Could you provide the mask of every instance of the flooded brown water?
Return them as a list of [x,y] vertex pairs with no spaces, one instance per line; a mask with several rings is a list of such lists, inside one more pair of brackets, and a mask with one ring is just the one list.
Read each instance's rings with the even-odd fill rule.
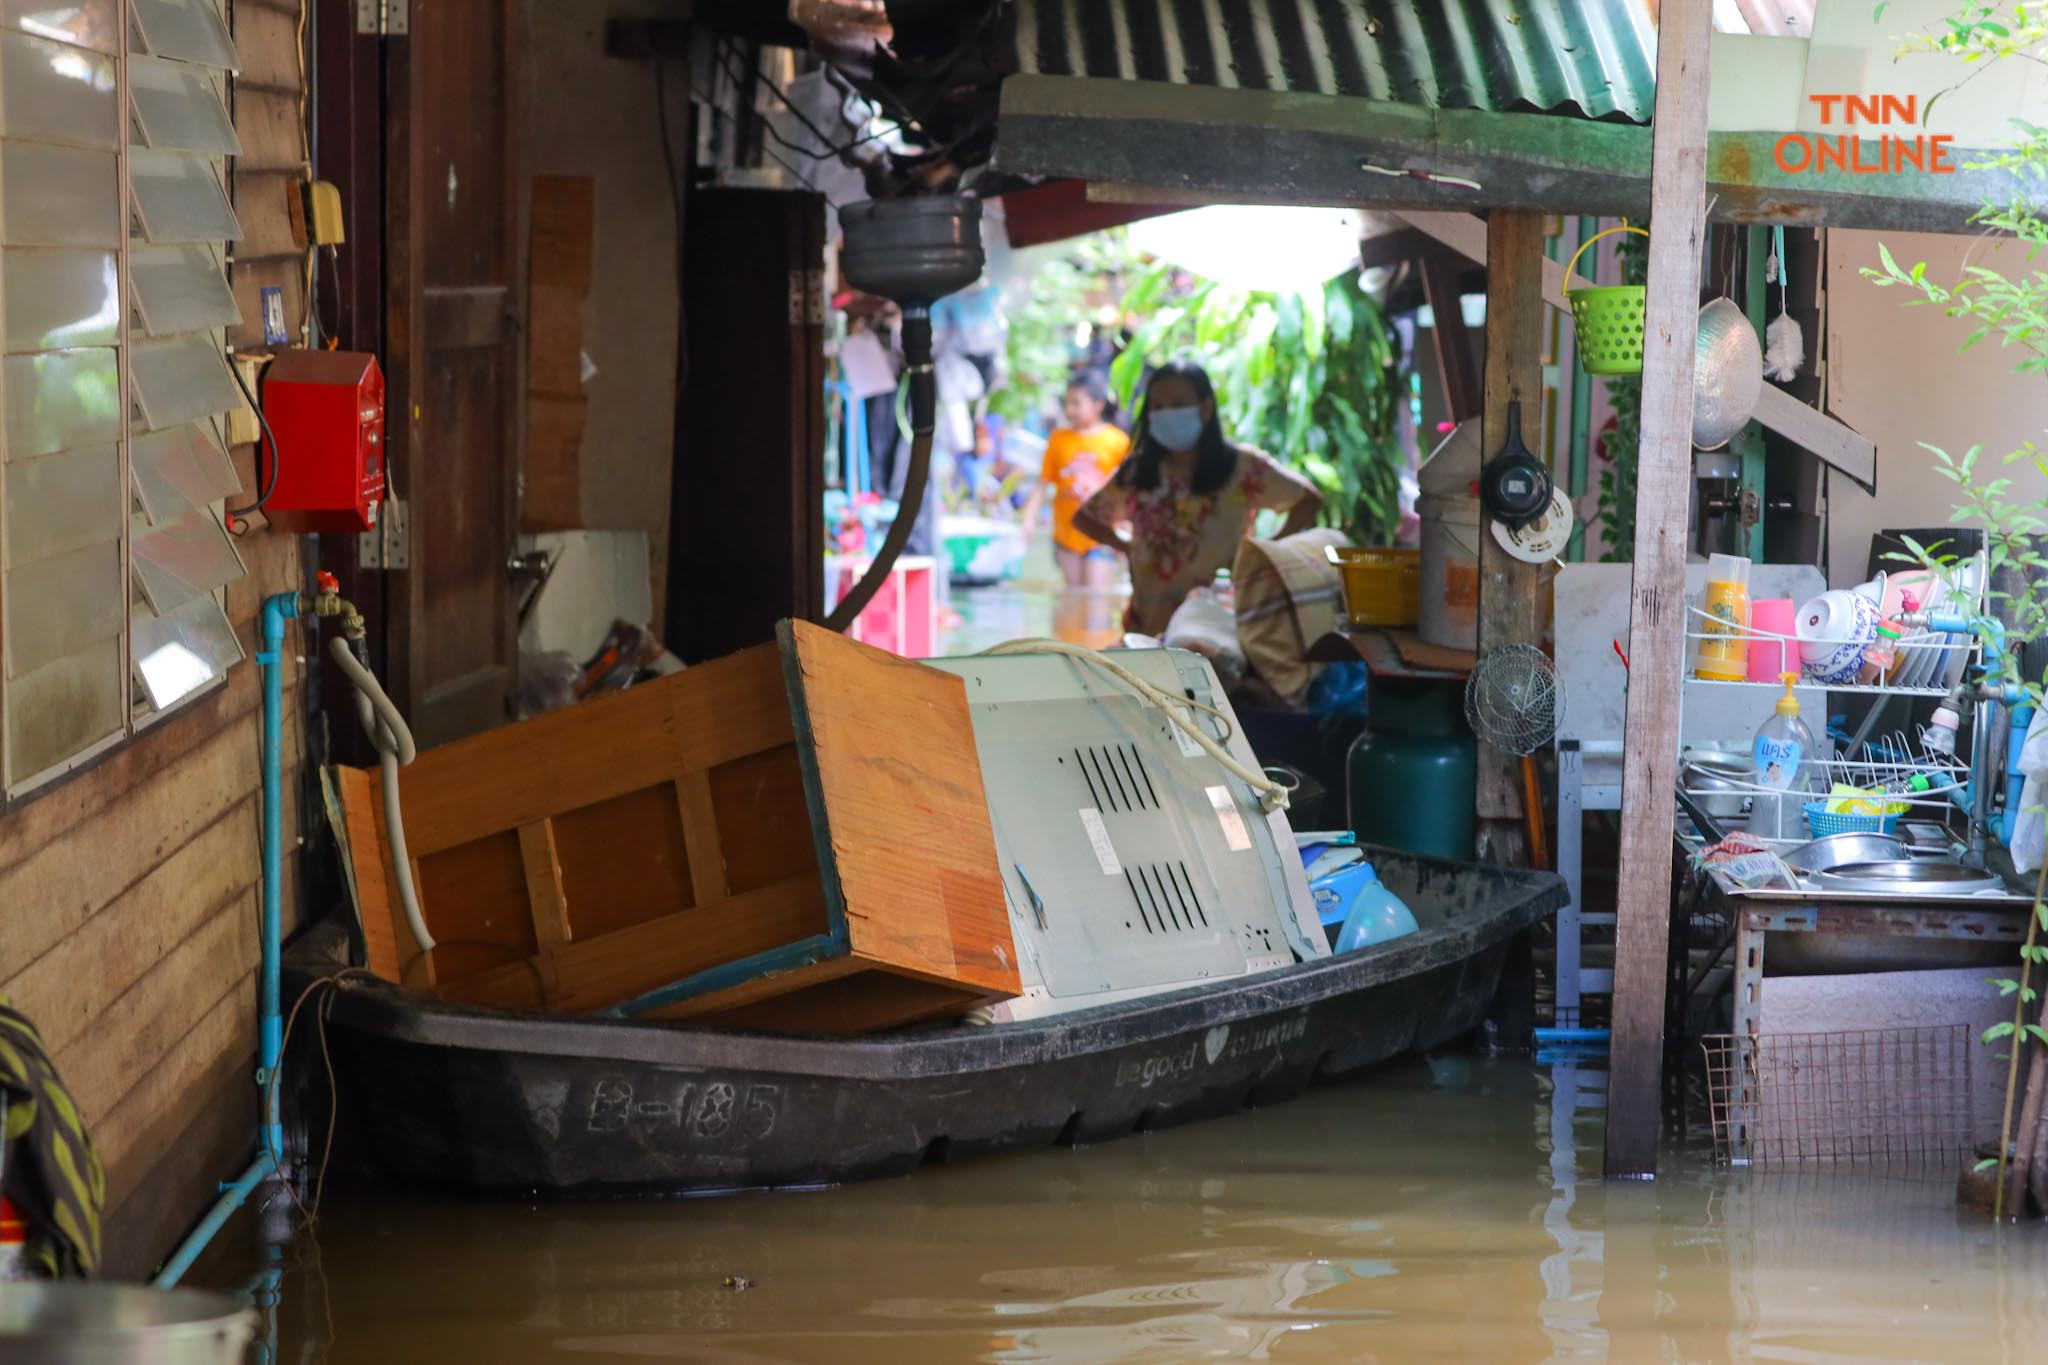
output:
[[[1654,1186],[1611,1186],[1598,1180],[1602,1077],[1586,1068],[1460,1057],[1410,1064],[1276,1108],[1079,1150],[1049,1150],[826,1191],[661,1202],[535,1205],[452,1202],[378,1187],[331,1190],[318,1236],[286,1247],[275,1315],[277,1360],[387,1361],[1020,1362],[1188,1361],[2041,1362],[2048,1339],[2048,1227],[1995,1229],[1953,1208],[1950,1182],[1814,1173],[1730,1175],[1697,1155],[1674,1153]],[[204,1262],[193,1283],[239,1286],[257,1263],[228,1245]]]

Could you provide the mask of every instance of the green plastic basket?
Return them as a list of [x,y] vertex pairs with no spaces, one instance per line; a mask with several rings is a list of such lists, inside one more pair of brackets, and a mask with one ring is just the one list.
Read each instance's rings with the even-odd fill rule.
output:
[[[1581,363],[1588,374],[1599,376],[1639,375],[1642,371],[1646,285],[1590,286],[1566,291],[1574,318],[1576,343]],[[1567,263],[1565,277],[1569,282],[1580,255],[1601,237],[1617,232],[1633,232],[1648,236],[1644,230],[1625,224],[1587,237]]]

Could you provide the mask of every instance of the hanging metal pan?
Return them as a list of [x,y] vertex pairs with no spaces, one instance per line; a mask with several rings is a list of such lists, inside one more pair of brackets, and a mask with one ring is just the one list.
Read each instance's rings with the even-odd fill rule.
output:
[[1742,310],[1729,299],[1719,298],[1702,307],[1698,319],[1692,437],[1696,448],[1710,451],[1725,445],[1749,422],[1761,397],[1763,357],[1757,333]]

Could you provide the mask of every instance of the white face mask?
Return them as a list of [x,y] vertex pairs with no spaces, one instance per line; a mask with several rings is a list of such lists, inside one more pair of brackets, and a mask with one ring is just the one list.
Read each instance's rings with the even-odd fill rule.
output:
[[1172,407],[1152,410],[1147,417],[1148,433],[1162,446],[1171,452],[1182,452],[1193,448],[1200,438],[1205,424],[1199,407]]

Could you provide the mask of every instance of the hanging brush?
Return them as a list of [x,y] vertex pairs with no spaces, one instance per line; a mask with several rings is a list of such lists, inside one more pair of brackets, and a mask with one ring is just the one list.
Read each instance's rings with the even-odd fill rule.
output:
[[1772,381],[1787,382],[1797,377],[1804,362],[1803,334],[1798,322],[1789,316],[1783,226],[1773,226],[1773,249],[1766,262],[1766,280],[1777,282],[1780,292],[1780,310],[1767,326],[1764,372]]

